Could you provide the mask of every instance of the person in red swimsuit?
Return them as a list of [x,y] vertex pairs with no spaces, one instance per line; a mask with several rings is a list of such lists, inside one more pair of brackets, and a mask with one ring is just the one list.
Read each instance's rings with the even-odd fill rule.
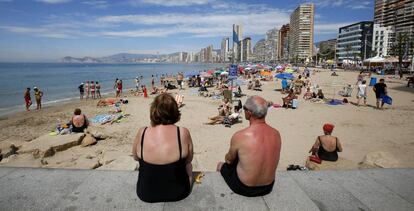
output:
[[144,98],[148,98],[148,95],[146,86],[143,86],[143,88]]
[[24,96],[26,108],[27,111],[30,111],[30,109],[29,109],[32,104],[30,93],[30,88],[27,88],[24,94]]

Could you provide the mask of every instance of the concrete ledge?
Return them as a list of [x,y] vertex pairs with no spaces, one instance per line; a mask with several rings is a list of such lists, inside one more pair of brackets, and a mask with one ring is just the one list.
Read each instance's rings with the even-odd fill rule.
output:
[[0,204],[1,210],[124,210],[249,210],[414,210],[414,169],[380,169],[337,171],[299,172],[277,172],[277,179],[272,193],[263,197],[248,198],[232,193],[218,173],[214,172],[207,172],[201,184],[195,184],[192,192],[189,197],[181,201],[172,203],[157,203],[151,204],[140,201],[135,192],[138,171],[110,171],[24,168],[0,167]]

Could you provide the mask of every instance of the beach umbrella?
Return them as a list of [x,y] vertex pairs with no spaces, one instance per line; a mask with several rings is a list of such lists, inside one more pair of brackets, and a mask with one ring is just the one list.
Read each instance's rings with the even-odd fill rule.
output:
[[205,78],[213,76],[207,72],[202,72],[200,76]]
[[212,73],[213,75],[215,71],[213,70],[208,70],[207,73],[211,75]]
[[271,72],[270,72],[263,70],[260,72],[261,77],[262,76],[271,76]]
[[221,72],[220,75],[228,75],[230,73],[226,72]]
[[293,74],[289,73],[278,73],[280,74],[276,74],[275,77],[281,79],[287,79],[292,80],[294,78]]
[[335,63],[334,62],[333,60],[327,60],[326,63],[331,65]]

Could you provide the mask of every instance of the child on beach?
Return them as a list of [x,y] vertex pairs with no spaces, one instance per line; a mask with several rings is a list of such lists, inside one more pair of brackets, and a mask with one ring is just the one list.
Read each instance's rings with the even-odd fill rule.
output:
[[358,85],[357,102],[358,107],[359,105],[361,97],[362,98],[364,99],[364,104],[366,107],[367,97],[367,87],[366,82],[364,79],[361,84]]

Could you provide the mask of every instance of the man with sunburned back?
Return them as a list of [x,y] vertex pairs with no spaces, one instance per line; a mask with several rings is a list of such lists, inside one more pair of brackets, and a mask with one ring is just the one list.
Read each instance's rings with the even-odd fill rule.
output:
[[281,142],[281,138],[279,132],[266,123],[265,118],[268,109],[266,100],[258,96],[253,96],[248,98],[243,108],[245,112],[245,117],[250,123],[249,127],[237,132],[232,136],[229,150],[225,157],[225,162],[218,163],[217,168],[230,188],[236,193],[242,195],[250,197],[266,195],[271,192],[274,184],[276,169],[280,158]]

